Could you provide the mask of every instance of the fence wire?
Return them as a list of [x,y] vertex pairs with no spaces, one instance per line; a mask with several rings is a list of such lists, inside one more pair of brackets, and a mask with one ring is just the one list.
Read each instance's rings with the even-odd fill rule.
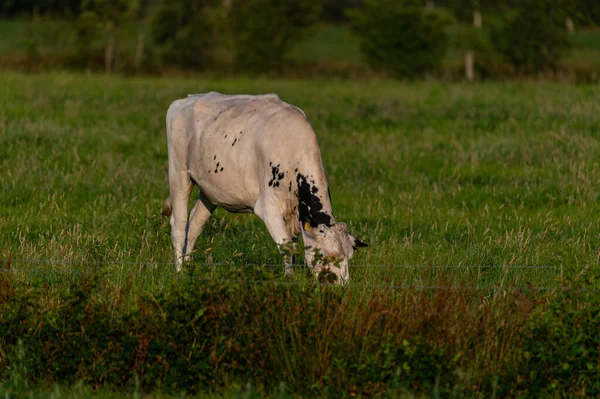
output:
[[[40,275],[46,277],[53,275],[90,275],[106,273],[104,270],[94,269],[83,270],[71,267],[58,269],[38,267],[17,268],[7,267],[1,265],[26,264],[72,265],[122,265],[175,266],[174,262],[99,260],[36,259],[6,259],[0,259],[0,274],[19,274]],[[449,291],[485,291],[489,292],[508,291],[564,291],[587,292],[600,292],[599,288],[577,288],[557,285],[553,286],[538,286],[534,284],[508,285],[501,284],[491,285],[471,285],[417,284],[409,282],[395,283],[358,283],[350,282],[342,285],[350,288],[414,291],[444,290]],[[226,279],[194,275],[193,272],[185,271],[166,277],[171,279],[184,280],[197,280],[201,282],[217,282],[230,284],[251,285],[298,286],[330,286],[330,284],[318,282],[314,280],[306,281],[296,281],[277,278],[265,280],[236,278]],[[563,266],[535,265],[434,265],[412,264],[362,264],[350,266],[351,268],[370,267],[380,268],[429,269],[487,269],[514,270],[525,269],[547,269],[562,270]],[[189,266],[210,268],[221,267],[241,267],[252,268],[271,267],[284,268],[283,264],[223,263],[212,263],[208,264],[188,262]],[[303,264],[295,264],[295,268],[308,268]],[[584,270],[590,266],[577,266]]]
[[[559,270],[562,266],[540,265],[443,265],[381,263],[383,264],[350,264],[349,268],[408,268],[439,269],[554,269]],[[74,260],[52,259],[19,259],[5,258],[0,260],[0,264],[49,264],[72,265],[130,265],[153,266],[175,266],[176,262],[142,261],[99,260]],[[278,267],[283,268],[284,264],[256,263],[229,263],[225,262],[209,263],[196,263],[192,261],[184,263],[185,265],[197,267],[221,267],[225,266],[234,267]],[[308,268],[307,264],[293,264],[292,266],[296,268]],[[582,268],[589,267],[584,265]]]

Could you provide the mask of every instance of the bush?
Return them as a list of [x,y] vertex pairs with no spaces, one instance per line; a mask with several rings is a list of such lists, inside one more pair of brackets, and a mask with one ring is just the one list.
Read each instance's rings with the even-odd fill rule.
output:
[[[48,285],[24,286],[6,272],[0,272],[0,384],[17,391],[48,383],[71,385],[78,381],[94,388],[126,389],[138,381],[143,391],[189,392],[222,390],[251,383],[264,393],[273,392],[284,383],[292,392],[309,396],[381,396],[405,391],[428,392],[434,389],[447,395],[485,388],[493,383],[496,370],[510,365],[512,348],[519,348],[524,324],[531,310],[526,298],[497,295],[489,297],[458,290],[399,292],[383,289],[358,289],[316,286],[309,284],[259,284],[241,280],[234,270],[224,275],[229,281],[205,279],[193,274],[162,294],[136,297],[136,306],[127,306],[124,295],[128,288],[117,290],[99,273],[74,279],[61,290],[48,290]],[[259,280],[272,280],[271,271],[246,270]],[[470,377],[464,378],[456,370],[469,372]]]
[[564,5],[562,1],[548,0],[521,0],[516,6],[512,12],[507,15],[505,23],[499,28],[492,30],[492,42],[495,48],[502,57],[515,68],[517,73],[537,73],[547,70],[555,70],[562,55],[570,46],[565,25],[566,14]]
[[322,10],[323,0],[233,0],[230,15],[235,51],[235,60],[237,67],[244,70],[261,71],[281,68],[286,54],[290,51],[293,45],[301,39],[309,27],[319,20]]
[[162,64],[170,64],[182,67],[205,67],[210,60],[212,51],[214,47],[215,36],[213,32],[216,25],[223,21],[218,21],[217,2],[201,1],[168,2],[158,6],[151,14],[149,23],[151,40],[155,48],[156,54]]
[[600,297],[596,289],[590,289],[594,282],[582,285],[580,289],[567,291],[562,296],[551,301],[545,311],[540,313],[532,321],[527,333],[522,347],[524,359],[519,365],[519,370],[522,393],[532,397],[570,396],[591,397],[600,397],[600,391],[600,326]]
[[72,56],[74,62],[86,62],[89,68],[98,54],[103,54],[104,60],[104,68],[106,72],[111,72],[118,63],[121,47],[127,36],[127,28],[137,20],[140,9],[138,0],[120,0],[116,1],[98,0],[81,0],[81,11],[75,23],[76,37],[75,47],[78,51]]
[[448,37],[445,31],[445,27],[448,21],[441,12],[430,12],[425,10],[419,1],[411,0],[364,0],[361,8],[348,11],[352,27],[361,40],[361,49],[369,65],[375,69],[382,69],[391,71],[399,76],[410,76],[423,75],[436,69],[440,64],[445,54],[448,42]]
[[346,10],[357,6],[360,0],[325,0],[323,8],[323,20],[332,23],[341,23],[347,21]]

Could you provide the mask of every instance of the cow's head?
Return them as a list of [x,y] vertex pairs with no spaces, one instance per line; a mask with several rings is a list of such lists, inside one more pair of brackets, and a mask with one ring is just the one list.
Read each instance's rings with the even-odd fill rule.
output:
[[354,251],[361,247],[365,247],[368,245],[350,235],[347,231],[347,226],[343,223],[336,223],[329,227],[322,225],[312,228],[308,222],[303,227],[303,234],[304,244],[306,248],[305,253],[305,259],[306,263],[311,269],[318,281],[327,282],[334,282],[338,284],[349,282],[348,262],[352,258]]

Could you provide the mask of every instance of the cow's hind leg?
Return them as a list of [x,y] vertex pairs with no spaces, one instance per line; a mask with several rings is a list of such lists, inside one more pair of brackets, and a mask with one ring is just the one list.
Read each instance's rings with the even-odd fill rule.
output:
[[188,227],[185,251],[185,261],[188,261],[196,240],[201,232],[204,225],[216,208],[201,192],[198,200],[191,212]]

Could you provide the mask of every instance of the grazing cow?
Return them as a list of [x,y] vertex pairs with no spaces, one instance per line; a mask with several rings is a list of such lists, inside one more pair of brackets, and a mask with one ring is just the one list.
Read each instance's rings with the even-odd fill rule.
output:
[[[333,215],[329,191],[316,136],[303,111],[280,100],[277,95],[227,95],[211,92],[204,94],[192,95],[172,103],[167,112],[167,125],[170,197],[164,203],[163,214],[170,216],[172,242],[178,271],[183,261],[187,260],[201,229],[218,205],[231,212],[253,212],[264,221],[272,238],[283,252],[286,274],[293,274],[293,245],[302,232],[307,263],[318,278],[320,272],[332,272],[338,282],[349,281],[348,262],[355,249],[366,245],[347,233],[345,224],[336,222]],[[200,188],[200,195],[188,218],[188,203],[194,184]]]

